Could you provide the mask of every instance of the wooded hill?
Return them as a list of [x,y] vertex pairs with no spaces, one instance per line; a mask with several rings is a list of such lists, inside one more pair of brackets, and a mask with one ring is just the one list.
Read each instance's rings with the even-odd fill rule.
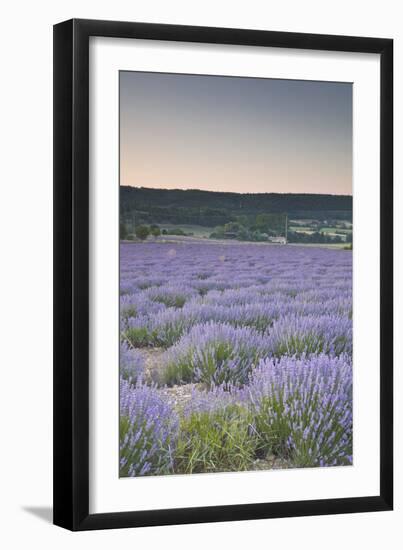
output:
[[243,216],[255,216],[260,213],[287,213],[289,217],[300,218],[312,218],[322,220],[329,218],[337,220],[352,220],[352,197],[344,195],[259,193],[255,194],[245,194],[196,190],[177,190],[155,189],[138,187],[120,186],[120,209],[121,219],[130,218],[133,214],[137,218],[135,223],[154,223],[195,224],[212,227],[238,220]]

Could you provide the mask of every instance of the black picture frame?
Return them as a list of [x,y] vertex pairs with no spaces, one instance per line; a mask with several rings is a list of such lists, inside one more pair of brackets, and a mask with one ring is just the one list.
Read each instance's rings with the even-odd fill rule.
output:
[[[72,530],[84,530],[224,521],[391,510],[393,506],[393,194],[393,43],[392,39],[320,35],[223,28],[215,28],[73,19],[54,26],[54,524]],[[89,38],[93,36],[304,49],[351,52],[378,53],[381,59],[380,188],[381,219],[380,300],[380,482],[379,494],[364,497],[171,509],[93,514],[89,512],[89,221]]]

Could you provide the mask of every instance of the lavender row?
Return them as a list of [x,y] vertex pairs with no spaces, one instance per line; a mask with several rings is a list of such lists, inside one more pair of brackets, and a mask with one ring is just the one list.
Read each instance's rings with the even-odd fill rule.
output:
[[196,325],[165,353],[162,359],[162,371],[163,381],[168,384],[177,384],[193,382],[202,382],[208,385],[228,383],[242,385],[246,382],[250,373],[260,360],[269,358],[278,359],[284,356],[298,357],[325,354],[331,357],[346,354],[352,356],[352,327],[350,318],[326,316],[312,317],[285,317],[275,322],[267,335],[246,326],[234,327],[228,324],[209,322]]
[[283,457],[293,467],[335,466],[352,464],[352,374],[351,361],[348,356],[330,358],[324,354],[308,358],[283,357],[280,361],[262,360],[249,376],[247,384],[242,388],[227,386],[214,386],[210,392],[194,391],[192,398],[180,416],[164,394],[142,384],[130,385],[126,380],[121,380],[121,475],[126,476],[250,469],[254,458],[269,454]]

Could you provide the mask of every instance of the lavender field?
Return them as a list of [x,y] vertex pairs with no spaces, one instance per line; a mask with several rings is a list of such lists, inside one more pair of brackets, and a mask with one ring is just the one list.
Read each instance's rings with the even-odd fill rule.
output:
[[120,476],[131,476],[350,465],[352,461],[352,253],[348,250],[231,242],[189,242],[185,240],[165,243],[157,238],[152,242],[121,243],[120,282]]

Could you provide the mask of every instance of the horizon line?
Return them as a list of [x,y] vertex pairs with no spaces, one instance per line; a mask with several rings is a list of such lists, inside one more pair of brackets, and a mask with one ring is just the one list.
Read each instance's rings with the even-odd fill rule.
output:
[[129,187],[135,189],[143,189],[159,191],[196,191],[208,193],[222,193],[226,194],[247,195],[266,195],[270,194],[279,195],[316,195],[321,196],[344,197],[353,197],[353,194],[327,193],[297,192],[279,192],[275,191],[261,192],[247,192],[229,191],[211,190],[196,188],[175,188],[153,187],[149,187],[136,185],[124,184],[120,183],[118,187]]

